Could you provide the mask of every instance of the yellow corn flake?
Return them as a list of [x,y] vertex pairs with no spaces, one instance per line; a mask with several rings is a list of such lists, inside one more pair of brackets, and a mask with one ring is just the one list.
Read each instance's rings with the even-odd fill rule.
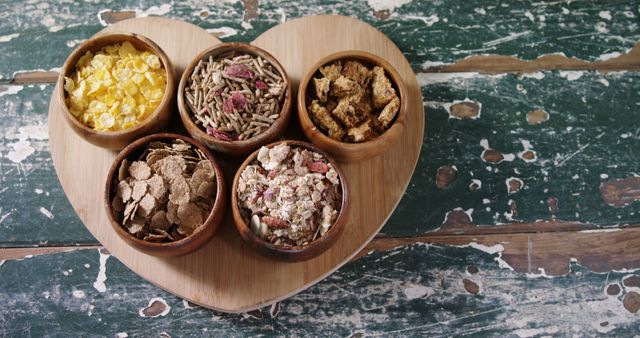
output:
[[76,65],[76,72],[70,77],[65,77],[64,90],[68,95],[66,101],[70,111],[78,120],[90,127],[100,131],[116,131],[134,127],[153,113],[161,101],[166,89],[166,75],[159,58],[149,51],[139,51],[129,42],[104,47],[94,54],[90,52],[85,53],[78,61]]

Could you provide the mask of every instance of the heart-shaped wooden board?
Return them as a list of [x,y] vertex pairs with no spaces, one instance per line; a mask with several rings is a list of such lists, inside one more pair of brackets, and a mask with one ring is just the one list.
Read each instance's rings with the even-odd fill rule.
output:
[[[405,131],[400,141],[383,155],[357,163],[341,163],[351,188],[352,208],[345,232],[329,250],[312,260],[296,263],[288,263],[271,260],[254,252],[239,237],[229,212],[219,233],[204,247],[189,255],[170,259],[157,258],[140,253],[122,241],[108,223],[102,199],[107,172],[115,157],[115,152],[95,147],[81,139],[65,124],[59,102],[53,95],[49,111],[49,132],[52,158],[62,186],[73,207],[90,232],[116,257],[132,270],[159,287],[190,301],[212,309],[228,312],[241,312],[263,307],[301,291],[319,281],[337,269],[362,249],[378,232],[395,208],[409,183],[420,152],[424,127],[424,114],[420,90],[414,73],[401,52],[386,36],[369,25],[355,19],[330,15],[295,19],[270,29],[257,38],[253,43],[274,55],[286,69],[295,89],[303,75],[317,60],[336,51],[357,49],[371,52],[389,61],[401,75],[409,92],[407,121]],[[186,66],[198,53],[220,41],[202,29],[189,23],[163,18],[151,17],[123,21],[106,28],[101,32],[126,31],[141,34],[155,41],[167,54],[172,61],[178,78]],[[231,181],[235,172],[233,167],[227,170],[227,181]],[[290,128],[299,128],[295,113]]]

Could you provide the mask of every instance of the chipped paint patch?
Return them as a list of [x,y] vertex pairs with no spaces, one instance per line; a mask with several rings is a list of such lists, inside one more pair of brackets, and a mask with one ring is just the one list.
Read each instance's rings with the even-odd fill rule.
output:
[[612,19],[611,12],[609,11],[600,11],[598,14],[599,17],[606,20],[610,21]]
[[574,81],[582,77],[585,73],[584,71],[559,71],[560,76],[567,79],[569,81]]
[[93,286],[98,292],[102,293],[106,291],[106,287],[105,282],[107,278],[106,275],[106,264],[108,257],[109,259],[110,254],[103,254],[99,249],[98,251],[100,256],[99,259],[99,268],[98,275],[96,280],[93,284]]
[[426,297],[428,297],[434,293],[434,292],[433,288],[420,285],[410,285],[402,290],[407,299],[410,300]]
[[[47,140],[48,138],[47,125],[33,125],[31,126],[26,126],[18,128],[18,134],[13,136],[19,140],[7,145],[12,148],[5,157],[15,163],[20,163],[35,152],[36,150],[32,145],[30,141],[33,140]],[[12,136],[5,136],[5,138],[9,138]]]
[[508,194],[512,194],[516,193],[522,189],[524,188],[524,182],[520,178],[514,177],[510,177],[505,180],[505,182],[507,189]]
[[606,61],[612,59],[614,59],[621,56],[622,54],[619,52],[609,52],[611,53],[606,53],[599,56],[598,59],[602,61]]
[[21,91],[24,87],[25,86],[19,85],[10,85],[8,86],[0,86],[0,97],[6,95],[14,95]]
[[48,218],[50,219],[54,219],[54,214],[50,211],[47,209],[43,207],[40,207],[39,211]]
[[537,80],[541,80],[544,79],[545,75],[544,72],[540,71],[537,72],[525,73],[519,75],[519,78],[523,79],[524,78],[532,78]]
[[74,290],[72,293],[73,297],[80,299],[85,298],[85,295],[84,291],[80,290]]
[[469,190],[474,191],[481,189],[482,185],[482,181],[478,179],[471,179],[471,183],[469,185]]
[[207,32],[216,36],[219,38],[225,38],[237,35],[238,31],[235,29],[230,27],[224,26],[223,27],[211,28],[210,28],[206,30]]
[[8,42],[20,36],[20,33],[14,33],[12,34],[4,35],[0,36],[0,42]]
[[148,317],[152,318],[162,316],[166,316],[170,312],[171,308],[166,302],[165,300],[159,297],[149,300],[148,306],[139,310],[139,315],[144,318]]
[[421,86],[425,86],[442,83],[448,83],[456,81],[463,81],[480,75],[476,72],[460,72],[458,73],[418,73],[416,77],[420,85]]
[[367,0],[367,4],[375,11],[380,11],[387,10],[393,12],[395,9],[411,2],[413,0]]
[[476,120],[480,118],[481,114],[482,107],[482,103],[477,101],[472,100],[468,98],[461,100],[455,100],[450,103],[444,103],[443,106],[449,115],[449,119],[459,119],[457,120],[467,119]]

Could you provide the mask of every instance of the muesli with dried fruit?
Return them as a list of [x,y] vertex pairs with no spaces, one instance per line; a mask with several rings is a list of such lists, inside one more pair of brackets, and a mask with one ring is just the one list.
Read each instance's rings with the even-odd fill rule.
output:
[[191,116],[195,123],[210,135],[224,141],[244,140],[249,139],[260,134],[270,127],[279,117],[282,103],[286,90],[285,80],[276,67],[260,56],[233,52],[215,57],[210,56],[199,61],[188,81],[184,95]]
[[310,116],[315,125],[328,136],[339,141],[355,143],[368,141],[380,135],[390,128],[400,108],[400,100],[393,85],[382,67],[376,66],[369,68],[359,61],[351,60],[344,63],[337,61],[319,68],[318,73],[319,77],[314,77],[308,93],[309,103],[307,107]]
[[330,162],[323,155],[300,146],[280,144],[270,148],[262,147],[259,151],[256,159],[243,170],[238,182],[237,195],[241,214],[253,233],[268,242],[285,247],[305,245],[323,236],[331,227],[340,213],[342,204],[342,184],[338,173]]
[[215,172],[211,163],[202,151],[180,139],[169,142],[151,142],[136,161],[123,160],[119,168],[118,175],[114,180],[115,186],[112,201],[113,216],[128,232],[140,239],[151,242],[170,242],[179,240],[190,235],[204,223],[210,213],[216,198],[216,183]]

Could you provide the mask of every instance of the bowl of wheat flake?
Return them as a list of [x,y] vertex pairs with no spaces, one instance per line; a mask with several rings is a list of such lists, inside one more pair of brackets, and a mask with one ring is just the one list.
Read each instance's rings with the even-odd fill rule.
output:
[[164,257],[172,257],[184,255],[194,251],[206,244],[216,233],[220,227],[227,205],[226,185],[222,170],[209,150],[197,141],[179,134],[153,134],[136,141],[121,151],[114,161],[108,174],[105,191],[104,203],[111,226],[124,241],[136,249],[150,255]]
[[178,106],[182,122],[191,136],[213,150],[236,156],[244,155],[279,138],[285,132],[290,118],[292,97],[290,81],[284,68],[272,55],[260,48],[245,43],[222,43],[200,53],[185,69],[178,88]]

